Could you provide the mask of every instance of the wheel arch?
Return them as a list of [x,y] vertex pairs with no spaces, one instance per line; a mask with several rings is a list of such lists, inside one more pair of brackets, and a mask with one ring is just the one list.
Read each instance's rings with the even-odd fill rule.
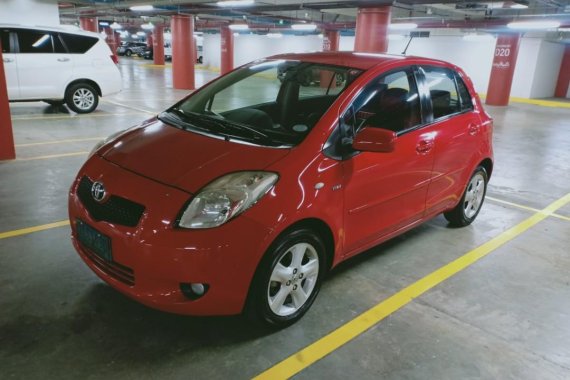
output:
[[481,166],[486,170],[488,179],[490,180],[493,169],[493,162],[490,158],[486,158],[480,162],[478,166]]
[[94,87],[97,92],[97,93],[100,98],[102,96],[102,92],[100,86],[94,81],[90,79],[84,78],[80,78],[82,79],[78,79],[74,80],[67,85],[65,90],[64,97],[67,95],[68,90],[74,85],[82,83],[88,84]]

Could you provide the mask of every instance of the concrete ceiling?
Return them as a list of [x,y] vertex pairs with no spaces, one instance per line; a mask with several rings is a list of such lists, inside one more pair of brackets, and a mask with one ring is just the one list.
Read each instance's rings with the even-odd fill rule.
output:
[[[354,1],[332,0],[255,0],[254,6],[227,8],[216,6],[216,0],[69,0],[59,2],[61,18],[63,22],[72,23],[80,16],[90,15],[134,25],[151,20],[155,22],[167,22],[172,14],[193,14],[197,16],[197,25],[200,30],[216,27],[223,23],[246,19],[252,25],[259,28],[276,29],[298,22],[313,22],[324,26],[351,29],[354,25],[357,8],[384,5],[392,5],[392,21],[413,22],[426,27],[472,27],[493,28],[516,19],[530,20],[547,18],[561,21],[563,25],[570,25],[570,0],[517,0],[495,1],[399,0],[366,0]],[[129,9],[133,5],[153,5],[155,9],[149,12],[136,12]],[[511,8],[516,2],[528,4],[528,8],[524,9]]]

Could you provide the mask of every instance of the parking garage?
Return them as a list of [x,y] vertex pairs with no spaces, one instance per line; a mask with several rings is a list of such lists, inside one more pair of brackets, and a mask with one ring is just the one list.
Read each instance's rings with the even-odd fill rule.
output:
[[[240,378],[538,379],[570,378],[570,312],[568,274],[570,264],[570,4],[566,1],[445,2],[413,1],[88,1],[10,0],[0,3],[0,25],[3,65],[0,74],[0,372],[6,378]],[[463,175],[437,172],[440,161],[452,166],[475,152],[482,152]],[[383,130],[361,137],[356,124],[377,110],[358,106],[358,100],[383,106],[378,127],[368,118],[361,131]],[[406,87],[406,126],[389,127],[402,110],[394,93]],[[492,153],[482,148],[484,140],[459,147],[457,140],[484,134],[492,135]],[[275,310],[276,286],[292,289]],[[338,140],[338,151],[330,141],[350,128],[356,134]],[[410,165],[404,154],[409,144],[419,161]],[[295,267],[296,247],[308,247]],[[479,177],[487,191],[470,190]],[[422,208],[412,216],[404,213],[416,203]],[[229,199],[224,210],[210,199]],[[280,286],[281,266],[291,270]],[[305,289],[306,298],[299,302],[297,287]],[[418,146],[410,136],[424,131]],[[426,161],[443,149],[448,156]],[[317,260],[318,276],[307,268]]]

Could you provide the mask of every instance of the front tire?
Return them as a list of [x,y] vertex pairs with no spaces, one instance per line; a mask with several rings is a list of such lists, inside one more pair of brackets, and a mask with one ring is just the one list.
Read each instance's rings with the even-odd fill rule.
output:
[[255,320],[273,327],[281,328],[291,325],[300,319],[312,305],[318,293],[327,268],[326,264],[325,247],[319,236],[308,229],[299,229],[288,233],[278,239],[268,251],[262,260],[255,275],[248,301],[247,314]]
[[65,101],[68,107],[75,112],[81,114],[93,112],[97,108],[98,104],[98,94],[94,87],[86,83],[78,83],[68,88],[66,92]]
[[132,52],[131,50],[127,50],[125,53],[125,54],[127,57],[131,57],[132,56]]
[[477,217],[483,204],[486,193],[488,178],[487,172],[483,166],[478,166],[471,177],[460,201],[456,207],[450,211],[444,213],[444,217],[448,220],[451,226],[456,227],[462,227],[471,224]]

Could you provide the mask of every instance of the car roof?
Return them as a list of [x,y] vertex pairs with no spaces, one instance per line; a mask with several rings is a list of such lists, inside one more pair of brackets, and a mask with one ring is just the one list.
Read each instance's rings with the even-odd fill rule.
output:
[[349,67],[366,70],[381,64],[397,61],[404,61],[410,64],[428,64],[432,63],[451,67],[452,65],[444,61],[420,57],[390,54],[385,54],[353,52],[343,51],[345,52],[317,52],[303,53],[281,54],[268,57],[268,59],[275,59],[294,60],[332,65]]
[[95,36],[100,37],[98,33],[83,30],[78,27],[74,25],[54,25],[50,26],[44,25],[26,25],[20,24],[0,23],[0,28],[7,28],[26,29],[46,31],[57,32],[61,32],[89,36]]

